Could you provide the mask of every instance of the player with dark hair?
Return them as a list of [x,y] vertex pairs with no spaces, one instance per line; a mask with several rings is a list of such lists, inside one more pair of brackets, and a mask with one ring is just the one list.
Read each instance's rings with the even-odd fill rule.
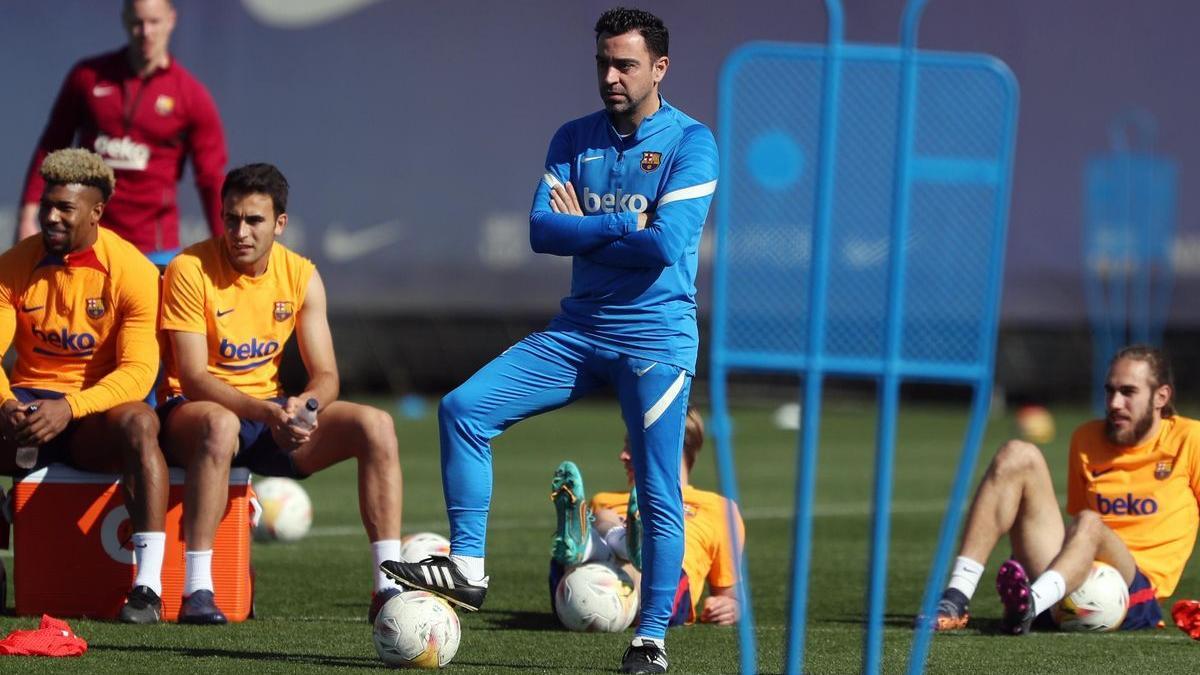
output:
[[[161,322],[168,337],[166,395],[158,410],[163,425],[163,446],[170,462],[187,469],[183,522],[186,551],[184,600],[179,617],[181,623],[222,624],[227,620],[215,601],[211,573],[212,545],[227,499],[230,466],[248,467],[257,474],[301,479],[347,459],[357,458],[360,512],[374,555],[375,585],[368,617],[372,622],[385,601],[400,591],[378,568],[380,563],[400,556],[401,476],[394,422],[383,410],[338,400],[339,377],[326,310],[326,290],[313,264],[274,240],[287,228],[288,182],[271,164],[253,164],[230,171],[222,188],[224,235],[187,248],[170,263],[165,273]],[[309,378],[303,393],[286,397],[277,377],[283,348],[294,331]],[[302,422],[302,411],[311,402],[312,423]]]
[[698,348],[695,289],[700,234],[717,182],[718,161],[715,140],[709,129],[669,104],[659,91],[669,66],[667,30],[656,16],[640,10],[615,9],[604,13],[595,26],[596,74],[604,109],[564,124],[551,139],[542,180],[534,195],[530,218],[530,240],[534,252],[573,257],[572,288],[547,330],[526,337],[483,368],[442,400],[439,412],[444,492],[451,528],[451,555],[417,563],[387,562],[384,568],[400,583],[434,592],[473,612],[482,605],[488,586],[484,562],[486,529],[492,488],[491,439],[519,420],[557,408],[609,385],[616,389],[629,438],[644,528],[641,620],[620,668],[625,672],[665,672],[668,667],[664,641],[684,551],[684,519],[679,477],[686,407]]
[[152,408],[142,400],[150,392],[158,366],[159,349],[155,334],[159,284],[157,270],[132,245],[100,225],[115,182],[112,169],[95,154],[83,149],[66,149],[47,154],[39,169],[42,189],[38,212],[42,236],[24,239],[0,257],[0,357],[13,345],[17,353],[11,380],[0,370],[0,472],[11,475],[62,461],[81,470],[122,473],[122,488],[134,530],[132,541],[137,574],[119,618],[128,623],[156,623],[160,618],[168,479],[166,465],[157,440],[159,424]]
[[76,143],[97,153],[114,169],[120,186],[107,205],[105,225],[163,266],[179,249],[179,219],[175,195],[186,157],[190,156],[201,203],[213,235],[221,234],[219,189],[227,155],[223,131],[215,104],[206,88],[169,54],[169,41],[177,19],[171,0],[123,0],[121,17],[129,42],[121,49],[80,61],[68,72],[34,153],[25,183],[17,231],[18,240],[37,233],[37,200],[43,186],[37,170],[47,153]]
[[969,617],[968,603],[984,571],[984,564],[1002,535],[1009,534],[1013,556],[1000,567],[997,586],[1004,608],[1003,631],[1017,635],[1028,633],[1037,618],[1084,583],[1095,560],[1115,566],[1129,586],[1130,604],[1121,629],[1158,627],[1162,617],[1157,598],[1172,595],[1193,549],[1200,523],[1200,422],[1174,414],[1174,382],[1166,355],[1151,346],[1132,346],[1121,350],[1112,358],[1106,380],[1107,418],[1083,423],[1072,435],[1068,464],[1067,511],[1074,519],[1064,525],[1046,461],[1035,445],[1013,440],[1000,447],[975,493],[949,582],[941,598],[935,620],[938,631],[965,628]]
[[[670,625],[690,624],[696,621],[725,625],[735,624],[741,614],[736,592],[736,564],[734,543],[728,532],[727,517],[728,500],[716,493],[695,488],[688,480],[704,440],[703,419],[695,408],[689,406],[686,421],[683,457],[680,476],[685,515],[685,548],[682,571],[673,604]],[[552,608],[558,583],[569,567],[593,561],[622,562],[626,570],[635,580],[639,578],[641,566],[640,525],[631,452],[627,438],[619,455],[631,489],[626,492],[600,492],[587,500],[582,476],[575,462],[565,461],[556,470],[551,488],[551,498],[555,505],[557,524],[552,546],[549,585]],[[744,527],[735,506],[739,542],[744,538]],[[701,606],[700,601],[707,581],[709,593]]]

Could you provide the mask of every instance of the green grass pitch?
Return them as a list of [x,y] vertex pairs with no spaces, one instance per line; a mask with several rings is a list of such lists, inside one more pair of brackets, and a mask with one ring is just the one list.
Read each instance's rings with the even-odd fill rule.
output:
[[[0,658],[0,672],[229,672],[282,673],[379,669],[365,616],[369,595],[369,550],[358,519],[354,466],[345,465],[306,480],[316,513],[313,534],[297,544],[256,544],[252,555],[258,570],[258,619],[221,628],[170,626],[136,627],[96,621],[70,620],[91,647],[82,659]],[[464,635],[451,671],[483,673],[614,671],[630,634],[572,634],[558,628],[547,603],[546,567],[554,516],[548,488],[554,466],[571,458],[583,469],[589,491],[620,488],[624,476],[616,458],[622,433],[615,402],[581,403],[519,424],[495,442],[495,488],[487,555],[492,588],[483,612],[461,615]],[[816,673],[852,673],[860,670],[875,423],[870,403],[830,405],[822,428],[806,670]],[[902,411],[898,441],[885,644],[885,672],[902,672],[911,642],[910,624],[924,585],[966,421],[966,403],[959,406],[912,405]],[[927,671],[937,673],[1196,672],[1200,647],[1172,626],[1160,631],[1093,636],[1046,633],[1018,639],[992,634],[1001,611],[990,582],[1005,548],[1003,541],[972,604],[971,630],[935,638]],[[773,428],[768,407],[736,411],[736,448],[762,673],[782,669],[795,466],[795,434]],[[435,421],[398,421],[405,490],[405,532],[448,531],[443,508]],[[670,630],[668,648],[674,673],[731,673],[738,667],[735,629],[695,626]],[[1056,411],[1060,437],[1046,448],[1061,493],[1067,434],[1084,417],[1077,411]],[[991,421],[979,467],[1012,429],[1011,418]],[[702,453],[692,483],[712,490],[716,485],[710,442]],[[1189,565],[1178,596],[1200,596],[1200,566]],[[36,618],[5,616],[0,629],[32,628]],[[11,553],[2,559],[11,572]]]

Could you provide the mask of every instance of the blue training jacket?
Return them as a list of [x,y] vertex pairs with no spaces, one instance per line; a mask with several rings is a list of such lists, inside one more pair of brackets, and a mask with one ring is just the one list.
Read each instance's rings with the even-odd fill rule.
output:
[[[718,160],[715,138],[707,127],[661,100],[660,110],[643,120],[633,136],[621,139],[603,110],[564,124],[552,138],[547,155],[545,174],[535,193],[530,216],[530,241],[534,252],[573,257],[571,290],[549,328],[578,333],[580,337],[601,347],[632,356],[675,365],[694,373],[698,344],[695,286],[701,231],[717,184]],[[555,214],[550,207],[550,188],[570,180],[586,216]],[[637,231],[637,212],[654,212],[645,229]]]

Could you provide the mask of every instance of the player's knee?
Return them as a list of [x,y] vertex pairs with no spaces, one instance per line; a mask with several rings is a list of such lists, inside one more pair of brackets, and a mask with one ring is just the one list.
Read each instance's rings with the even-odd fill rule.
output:
[[1081,511],[1073,518],[1068,536],[1081,537],[1092,539],[1098,539],[1104,535],[1104,531],[1107,527],[1104,523],[1100,514],[1090,509]]
[[397,442],[394,419],[385,411],[369,407],[363,414],[360,422],[365,440],[360,451],[365,457],[375,462],[393,462],[398,460]]
[[460,386],[446,395],[442,398],[439,407],[439,422],[444,425],[457,423],[467,420],[475,407],[472,400],[472,396]]
[[143,449],[149,447],[152,451],[157,451],[157,439],[160,427],[158,417],[149,407],[128,410],[116,420],[118,429],[121,436],[125,441],[126,448]]
[[199,432],[202,440],[201,451],[207,458],[222,461],[231,460],[237,450],[240,421],[232,412],[223,409],[210,411],[202,417]]
[[992,473],[1001,476],[1009,476],[1024,475],[1034,472],[1047,470],[1044,458],[1040,450],[1036,446],[1021,440],[1013,439],[1002,445],[992,462]]

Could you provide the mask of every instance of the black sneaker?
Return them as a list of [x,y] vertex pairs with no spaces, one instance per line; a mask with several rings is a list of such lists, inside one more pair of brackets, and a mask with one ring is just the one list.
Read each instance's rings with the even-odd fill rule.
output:
[[227,618],[215,604],[215,600],[213,592],[209,590],[199,590],[184,599],[178,615],[178,623],[182,624],[205,625],[223,625],[227,623]]
[[399,587],[392,587],[373,593],[372,596],[368,614],[368,622],[374,624],[376,618],[383,607],[387,602],[401,593],[403,590]]
[[484,577],[482,585],[471,584],[462,574],[448,556],[431,556],[417,563],[410,563],[398,561],[385,561],[380,566],[381,570],[395,582],[407,587],[428,591],[468,611],[478,611],[482,605],[486,595],[488,578]]
[[[959,590],[952,588],[946,588],[936,606],[934,629],[938,632],[965,629],[969,620],[969,602],[966,596]],[[919,615],[914,621],[914,628],[920,628],[926,621],[926,617]]]
[[132,624],[154,624],[160,621],[162,609],[161,599],[155,591],[144,585],[139,585],[132,588],[127,595],[125,603],[120,612],[119,618],[121,622]]
[[668,662],[665,649],[654,642],[635,636],[623,656],[619,673],[634,673],[651,674],[666,673],[668,669]]
[[1031,582],[1022,565],[1013,558],[1002,564],[997,575],[996,585],[1004,611],[1001,624],[1003,632],[1014,635],[1023,635],[1029,633],[1033,622],[1036,617],[1031,589]]

